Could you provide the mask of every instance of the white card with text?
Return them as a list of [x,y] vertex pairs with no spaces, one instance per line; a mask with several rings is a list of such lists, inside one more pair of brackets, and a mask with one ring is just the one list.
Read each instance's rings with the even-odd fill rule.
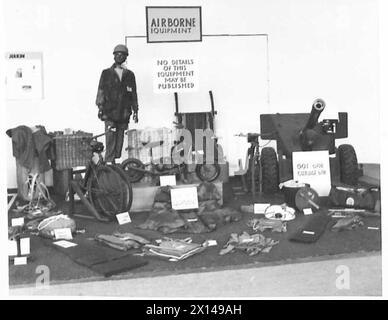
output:
[[176,184],[176,176],[174,175],[166,175],[164,176],[160,176],[160,186],[175,186]]
[[197,188],[195,187],[186,187],[182,188],[177,188],[171,189],[171,199],[172,207],[174,210],[178,210],[197,209],[198,207],[198,201]]
[[8,240],[8,255],[10,256],[14,256],[18,255],[17,242],[13,240]]
[[210,246],[217,246],[218,245],[216,240],[207,240],[207,245]]
[[268,203],[255,203],[254,206],[254,214],[264,214],[266,209],[271,205]]
[[11,220],[11,226],[15,227],[16,226],[23,226],[24,224],[24,217],[20,217],[22,218],[15,218]]
[[72,240],[73,238],[72,233],[70,228],[61,228],[59,229],[55,229],[54,231],[55,239],[58,240],[62,239],[67,240]]
[[293,173],[293,179],[300,182],[310,184],[311,188],[315,189],[320,196],[328,196],[331,188],[330,163],[329,158],[329,154],[327,150],[323,151],[314,151],[294,152],[292,153]]
[[26,255],[30,254],[30,238],[21,238],[20,241],[20,254],[22,255]]
[[307,208],[303,209],[304,216],[305,215],[309,215],[313,214],[313,212],[311,208]]
[[74,243],[64,240],[60,240],[52,243],[54,244],[61,247],[65,248],[69,248],[74,246],[78,246],[76,245],[78,244]]
[[15,257],[14,260],[14,265],[26,265],[27,263],[27,257]]
[[121,225],[132,222],[128,212],[124,212],[124,213],[117,214],[116,217],[119,224]]

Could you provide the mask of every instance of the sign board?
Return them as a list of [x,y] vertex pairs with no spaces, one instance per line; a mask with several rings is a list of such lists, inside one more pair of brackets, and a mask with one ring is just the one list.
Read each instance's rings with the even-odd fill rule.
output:
[[24,224],[24,217],[19,217],[21,218],[15,218],[11,219],[11,226],[15,227],[16,226],[23,226]]
[[322,151],[293,152],[293,179],[299,182],[307,183],[321,196],[328,196],[330,191],[331,186],[330,167],[329,154],[327,150]]
[[35,100],[43,98],[43,84],[42,61],[42,52],[7,52],[5,56],[6,60],[6,98],[9,100]]
[[71,240],[73,239],[71,229],[69,228],[59,228],[54,230],[55,239],[58,240],[62,239],[67,240]]
[[154,60],[153,83],[153,89],[154,93],[188,92],[196,91],[199,89],[198,64],[198,59],[190,57],[178,57],[174,58],[158,58]]
[[175,186],[176,184],[176,176],[174,175],[167,175],[165,176],[160,176],[160,186]]
[[30,254],[30,238],[21,238],[20,241],[20,254],[22,255],[26,255]]
[[202,41],[201,7],[195,7],[189,6],[185,7],[175,6],[168,7],[154,6],[146,6],[146,25],[147,43],[167,42],[195,42]]
[[197,188],[195,187],[185,187],[183,188],[177,188],[171,189],[171,198],[172,208],[175,210],[198,209],[198,201]]
[[265,214],[266,209],[272,204],[268,203],[254,203],[254,214]]
[[122,225],[127,223],[131,223],[131,219],[128,212],[122,212],[124,213],[117,214],[116,217],[117,219],[119,224]]

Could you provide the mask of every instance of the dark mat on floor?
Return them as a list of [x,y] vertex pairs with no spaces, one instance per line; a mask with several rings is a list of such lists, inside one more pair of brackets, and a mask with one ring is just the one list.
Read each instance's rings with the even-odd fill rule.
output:
[[[173,262],[154,257],[147,257],[148,264],[110,278],[111,279],[173,274],[242,267],[253,265],[287,263],[300,258],[314,258],[342,254],[377,251],[381,250],[380,218],[363,218],[364,226],[351,231],[334,232],[330,230],[335,220],[329,222],[325,231],[315,243],[302,243],[290,241],[289,238],[306,223],[308,217],[298,214],[295,220],[288,222],[286,233],[273,233],[267,230],[262,234],[275,240],[279,240],[279,244],[275,245],[269,253],[263,253],[250,257],[245,253],[239,251],[220,256],[219,252],[229,238],[231,233],[240,233],[244,231],[254,233],[251,227],[247,227],[247,222],[258,215],[244,214],[241,221],[223,225],[213,232],[200,234],[174,233],[167,236],[184,239],[189,236],[196,242],[201,243],[208,239],[217,240],[218,246],[209,247],[204,251],[183,261]],[[77,264],[66,255],[47,244],[46,240],[36,236],[31,236],[31,248],[32,258],[26,266],[10,266],[9,273],[9,285],[33,285],[37,280],[40,274],[38,266],[44,265],[50,269],[50,282],[79,281],[104,279],[104,277],[88,268]],[[115,231],[131,232],[151,240],[160,239],[163,235],[157,232],[135,228],[147,219],[148,213],[131,213],[132,223],[120,226],[114,222],[106,224],[91,220],[81,219],[76,219],[78,229],[85,228],[86,232],[76,236],[79,240],[90,241],[97,233],[104,234],[111,234]],[[250,204],[252,200],[250,196],[234,196],[230,186],[224,186],[224,193],[225,206],[239,208],[241,204]],[[280,194],[267,198],[259,198],[256,202],[282,203],[283,198]],[[378,227],[378,230],[372,230],[367,227]],[[77,210],[82,210],[81,205]],[[66,209],[66,203],[62,208]]]

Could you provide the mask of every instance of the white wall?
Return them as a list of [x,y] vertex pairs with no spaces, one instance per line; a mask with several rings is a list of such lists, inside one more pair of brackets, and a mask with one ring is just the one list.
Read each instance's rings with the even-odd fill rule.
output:
[[[322,97],[328,104],[323,116],[334,111],[349,111],[349,138],[344,141],[354,145],[361,163],[380,163],[379,136],[378,65],[378,14],[377,1],[361,0],[271,1],[167,1],[127,1],[123,0],[93,1],[5,0],[4,14],[7,37],[5,51],[43,51],[45,99],[35,102],[7,102],[7,126],[43,124],[49,130],[58,130],[69,127],[97,133],[101,132],[102,124],[97,118],[94,103],[97,85],[101,69],[112,65],[111,50],[115,44],[124,42],[127,35],[145,35],[145,5],[202,5],[203,34],[236,33],[265,33],[269,35],[269,74],[270,112],[306,112],[315,98]],[[8,187],[15,187],[16,183],[14,162],[9,138],[6,150],[8,154]],[[138,127],[148,126],[147,119],[141,112]],[[229,140],[225,148],[232,152],[235,142]],[[247,71],[246,76],[248,81],[255,81],[255,75]],[[233,61],[240,59],[237,53],[230,52]],[[227,97],[228,92],[217,93],[215,97]],[[239,120],[243,125],[248,119],[241,116]],[[143,84],[139,84],[140,96]],[[156,106],[140,106],[146,109]],[[141,77],[141,67],[137,74]],[[233,93],[231,100],[237,98]]]

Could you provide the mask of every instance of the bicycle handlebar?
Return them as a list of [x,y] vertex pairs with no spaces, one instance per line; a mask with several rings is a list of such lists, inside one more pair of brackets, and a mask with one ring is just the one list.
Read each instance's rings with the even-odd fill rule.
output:
[[234,134],[234,136],[241,137],[248,137],[250,135],[254,135],[260,137],[268,137],[275,133],[276,132],[264,133],[263,134],[257,133],[250,133],[252,132],[248,133],[244,134],[245,133]]
[[92,137],[93,140],[98,138],[99,137],[106,135],[109,132],[115,132],[116,130],[116,128],[112,126],[111,127],[107,127],[109,128],[103,133],[96,135]]

